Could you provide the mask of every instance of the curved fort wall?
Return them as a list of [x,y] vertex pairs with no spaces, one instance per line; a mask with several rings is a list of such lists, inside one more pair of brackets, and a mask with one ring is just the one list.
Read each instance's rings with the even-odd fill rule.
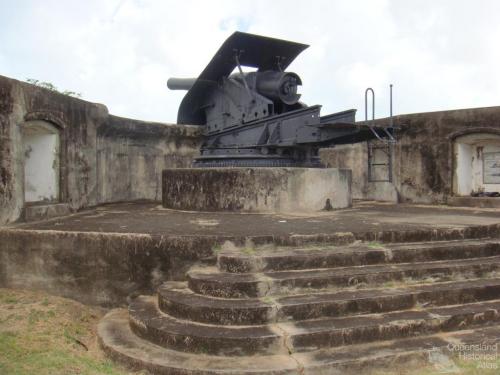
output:
[[[493,160],[500,159],[500,107],[487,107],[402,115],[394,117],[394,124],[400,128],[397,132],[397,143],[393,146],[392,157],[392,182],[371,182],[369,178],[368,147],[367,142],[321,150],[321,157],[326,164],[331,167],[352,169],[352,199],[370,199],[403,202],[433,204],[448,203],[454,195],[469,195],[473,191],[500,191],[500,166],[495,172],[492,168],[496,165]],[[466,142],[473,146],[467,158],[459,152],[464,139],[481,139],[477,142]],[[470,188],[460,192],[458,185],[462,183],[464,176],[470,180]],[[387,124],[389,119],[379,119],[376,123]],[[387,171],[379,171],[382,176],[387,176]],[[469,168],[477,173],[466,173]],[[486,181],[482,175],[489,176]],[[481,175],[479,180],[477,174]]]
[[122,118],[110,115],[104,105],[93,103],[67,96],[15,80],[0,76],[0,225],[19,220],[26,202],[31,200],[25,185],[26,152],[33,148],[23,137],[23,128],[34,123],[43,123],[58,130],[58,163],[46,163],[47,175],[57,173],[57,196],[50,195],[41,197],[41,203],[65,203],[71,211],[103,203],[142,199],[161,200],[161,172],[164,168],[188,167],[199,148],[199,127],[170,125]]

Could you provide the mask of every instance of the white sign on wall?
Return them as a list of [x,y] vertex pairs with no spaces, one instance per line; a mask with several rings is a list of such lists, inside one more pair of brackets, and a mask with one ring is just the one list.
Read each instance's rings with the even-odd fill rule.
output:
[[483,154],[483,184],[500,184],[500,152],[488,152]]

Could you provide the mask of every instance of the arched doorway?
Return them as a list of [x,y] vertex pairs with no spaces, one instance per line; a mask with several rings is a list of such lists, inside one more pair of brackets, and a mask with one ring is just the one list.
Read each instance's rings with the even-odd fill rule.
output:
[[460,196],[469,196],[473,193],[484,192],[500,192],[500,134],[484,133],[473,133],[465,135],[456,138],[454,144],[455,163],[454,178],[454,194]]
[[22,135],[22,141],[24,161],[24,198],[26,203],[45,202],[58,202],[60,197],[60,139],[59,130],[49,122],[38,120],[25,122],[21,127]]

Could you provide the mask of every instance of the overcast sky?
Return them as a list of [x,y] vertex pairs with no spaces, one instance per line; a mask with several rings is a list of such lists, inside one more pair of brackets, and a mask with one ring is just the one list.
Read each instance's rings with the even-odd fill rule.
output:
[[81,92],[84,99],[105,104],[112,114],[146,120],[175,122],[178,106],[185,92],[167,90],[166,81],[171,76],[197,76],[209,61],[222,42],[236,30],[296,41],[312,45],[287,69],[299,74],[303,79],[302,100],[308,104],[323,104],[322,115],[351,108],[358,108],[358,120],[364,118],[364,91],[367,86],[375,89],[377,117],[389,115],[389,84],[394,83],[394,114],[474,107],[500,105],[500,1],[492,0],[398,0],[337,1],[219,0],[182,1],[138,0],[0,0],[0,74],[22,80],[33,78],[54,83],[58,88]]

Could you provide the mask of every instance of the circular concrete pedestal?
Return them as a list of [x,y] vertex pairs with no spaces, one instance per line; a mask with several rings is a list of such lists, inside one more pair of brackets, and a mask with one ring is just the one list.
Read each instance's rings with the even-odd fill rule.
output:
[[332,168],[189,168],[185,169],[168,169],[163,171],[162,178],[162,201],[164,207],[173,209],[203,211],[236,211],[259,212],[315,212],[325,209],[336,209],[350,207],[352,202],[351,195],[351,170]]

